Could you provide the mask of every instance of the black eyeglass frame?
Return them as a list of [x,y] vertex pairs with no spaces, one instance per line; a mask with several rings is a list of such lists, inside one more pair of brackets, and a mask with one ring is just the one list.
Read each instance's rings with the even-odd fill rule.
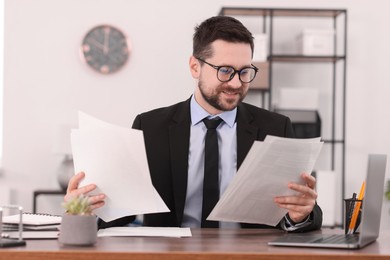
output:
[[[237,73],[238,73],[239,79],[242,83],[248,83],[252,82],[255,78],[259,70],[255,65],[251,64],[251,67],[245,67],[239,70],[237,70],[231,66],[225,65],[221,66],[217,66],[207,62],[201,58],[197,57],[195,58],[217,70],[217,79],[221,82],[228,82],[232,80],[236,74]],[[224,67],[226,67],[231,68],[234,72],[230,75],[229,79],[224,81],[219,78],[218,75],[219,69]],[[246,69],[249,69],[247,68],[254,69],[255,72],[253,77],[250,81],[246,82],[242,80],[241,79],[241,72]]]

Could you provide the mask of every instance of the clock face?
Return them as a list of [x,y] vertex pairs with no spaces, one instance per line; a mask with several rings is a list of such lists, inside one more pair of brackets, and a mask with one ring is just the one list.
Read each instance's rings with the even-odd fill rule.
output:
[[102,25],[92,28],[86,35],[83,40],[81,50],[82,56],[87,64],[96,71],[104,74],[108,74],[117,71],[125,64],[129,57],[130,53],[130,48],[129,43],[125,35],[118,29],[112,26],[106,25]]

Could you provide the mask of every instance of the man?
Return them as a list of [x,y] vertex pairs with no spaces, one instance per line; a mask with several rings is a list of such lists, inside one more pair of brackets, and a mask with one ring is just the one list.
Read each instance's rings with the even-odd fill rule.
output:
[[[218,165],[219,185],[220,195],[224,191],[240,166],[254,141],[258,140],[262,141],[268,135],[287,137],[293,137],[291,122],[288,118],[242,102],[248,91],[249,85],[257,73],[257,69],[251,63],[254,48],[252,35],[237,19],[225,16],[216,16],[208,19],[196,28],[193,40],[193,54],[190,58],[189,65],[192,76],[198,83],[193,96],[187,100],[168,107],[158,109],[138,115],[134,121],[133,128],[143,130],[148,161],[152,182],[171,212],[167,213],[150,214],[144,215],[144,225],[153,226],[174,226],[207,227],[206,221],[202,219],[202,203],[208,200],[208,194],[203,195],[203,181],[205,164],[205,137],[207,129],[202,120],[219,118],[223,121],[217,126],[218,144],[220,153]],[[302,232],[321,228],[322,212],[316,204],[315,178],[303,172],[302,177],[305,185],[289,183],[287,188],[297,191],[300,195],[277,197],[273,200],[279,207],[287,209],[288,213],[280,222],[278,227],[288,231]],[[79,183],[85,175],[80,172],[70,180],[65,201],[71,196],[92,191],[96,186],[92,184],[78,188]],[[107,223],[99,221],[99,228],[124,225],[133,221],[135,217],[126,217]],[[89,197],[92,209],[104,206],[104,194]],[[239,226],[235,223],[216,223],[222,227]],[[267,227],[263,225],[252,225],[242,223],[241,227]]]

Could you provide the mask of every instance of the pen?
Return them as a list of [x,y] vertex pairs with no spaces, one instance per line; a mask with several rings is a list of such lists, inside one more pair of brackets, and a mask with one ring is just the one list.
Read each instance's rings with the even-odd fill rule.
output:
[[345,230],[345,234],[348,234],[349,230],[349,228],[351,221],[354,209],[354,208],[356,205],[356,198],[357,194],[354,192],[352,196],[352,198],[346,200],[347,204],[346,205],[346,217]]
[[347,215],[348,213],[347,218],[348,220],[346,224],[348,225],[346,229],[348,233],[349,228],[349,225],[351,221],[354,209],[354,206],[357,204],[355,203],[357,194],[354,192],[352,197],[349,202],[349,205]]
[[356,200],[356,197],[357,195],[354,191],[352,198],[352,200]]
[[360,200],[356,202],[356,206],[354,208],[351,220],[348,231],[348,234],[353,234],[355,229],[356,223],[359,213],[361,205],[361,202],[363,198],[365,189],[365,182],[363,182],[362,186],[359,193],[358,200]]

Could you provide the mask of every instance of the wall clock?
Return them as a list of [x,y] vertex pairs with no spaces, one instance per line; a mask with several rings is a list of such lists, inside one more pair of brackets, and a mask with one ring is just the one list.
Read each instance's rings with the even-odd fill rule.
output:
[[100,73],[105,74],[113,73],[123,67],[130,55],[130,42],[122,31],[110,25],[101,25],[93,28],[84,36],[81,47],[82,56],[84,60],[91,68]]

